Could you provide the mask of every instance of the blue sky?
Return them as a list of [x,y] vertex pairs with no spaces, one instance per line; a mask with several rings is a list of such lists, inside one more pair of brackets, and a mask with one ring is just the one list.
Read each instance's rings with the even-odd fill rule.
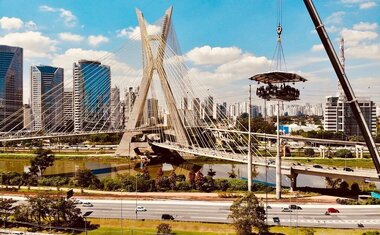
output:
[[[162,16],[169,6],[173,6],[173,22],[181,48],[191,76],[195,77],[220,100],[225,99],[230,102],[246,100],[247,95],[241,91],[247,90],[249,82],[246,78],[256,73],[268,71],[276,44],[276,32],[278,0],[234,0],[215,1],[211,0],[173,1],[152,0],[148,1],[115,0],[109,1],[66,0],[0,0],[0,43],[24,47],[24,101],[28,100],[30,83],[29,66],[33,64],[49,64],[64,67],[66,76],[71,76],[71,67],[73,62],[87,56],[91,58],[103,57],[108,51],[113,55],[109,61],[120,67],[124,65],[131,66],[132,76],[139,76],[136,60],[140,59],[139,50],[135,50],[129,37],[138,24],[134,8],[142,10],[147,21],[153,23]],[[315,4],[337,50],[340,36],[344,36],[346,44],[346,71],[358,96],[369,96],[380,105],[380,40],[379,36],[380,12],[380,0],[345,0],[335,1],[315,0]],[[283,44],[288,70],[303,74],[310,82],[301,85],[302,103],[307,102],[317,103],[323,102],[326,95],[335,95],[337,81],[302,1],[284,0],[282,4]],[[115,51],[125,43],[129,45],[125,61]],[[114,69],[113,74],[114,84],[118,84],[117,79],[123,77],[123,70]]]

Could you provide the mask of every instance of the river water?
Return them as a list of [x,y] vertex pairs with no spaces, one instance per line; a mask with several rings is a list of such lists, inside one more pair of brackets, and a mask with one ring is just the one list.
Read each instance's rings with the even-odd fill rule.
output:
[[[90,169],[99,177],[103,177],[107,176],[116,177],[117,174],[129,174],[133,175],[141,170],[136,162],[131,162],[127,160],[111,158],[105,159],[82,159],[75,158],[71,159],[60,159],[56,160],[53,166],[48,168],[44,174],[47,175],[62,175],[73,176],[75,171],[79,169]],[[148,169],[152,177],[155,177],[160,167],[163,167],[164,173],[168,175],[174,169],[177,175],[182,174],[187,177],[190,171],[201,169],[205,176],[211,167],[216,173],[215,178],[229,178],[229,172],[234,171],[238,178],[247,178],[247,168],[245,164],[228,164],[224,163],[208,164],[190,163],[186,162],[178,165],[167,163],[161,164],[149,165]],[[21,173],[28,170],[30,164],[28,159],[19,159],[0,159],[0,171],[6,172],[13,171]],[[321,188],[326,187],[323,177],[304,175],[299,175],[297,179],[297,186],[300,187],[308,186]],[[268,168],[266,173],[265,167],[256,167],[256,173],[255,180],[275,184],[275,168]],[[282,179],[282,186],[290,186],[289,179],[285,176]]]

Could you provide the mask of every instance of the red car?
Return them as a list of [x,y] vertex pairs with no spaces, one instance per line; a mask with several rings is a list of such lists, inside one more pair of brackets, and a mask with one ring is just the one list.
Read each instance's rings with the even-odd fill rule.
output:
[[334,208],[328,208],[326,212],[331,213],[339,213],[339,210],[338,210]]

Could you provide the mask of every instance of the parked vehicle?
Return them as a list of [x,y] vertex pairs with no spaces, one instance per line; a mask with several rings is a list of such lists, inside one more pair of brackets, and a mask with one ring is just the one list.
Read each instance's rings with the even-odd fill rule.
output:
[[312,166],[315,168],[322,169],[324,168],[320,165],[316,164]]

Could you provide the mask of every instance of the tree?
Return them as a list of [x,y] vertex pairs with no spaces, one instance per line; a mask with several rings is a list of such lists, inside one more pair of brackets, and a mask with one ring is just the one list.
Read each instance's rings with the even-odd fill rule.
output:
[[251,234],[252,228],[256,228],[259,230],[259,234],[264,234],[268,232],[268,228],[265,222],[265,211],[264,207],[260,205],[258,200],[254,193],[248,192],[242,197],[234,201],[230,208],[231,213],[228,217],[232,219],[234,228],[235,226],[236,233],[240,235],[244,235]]
[[101,188],[101,183],[100,181],[90,170],[86,169],[81,170],[81,169],[76,172],[76,175],[74,179],[75,183],[75,185],[81,187],[81,188],[85,188],[89,187],[97,189]]
[[334,179],[329,177],[325,177],[325,179],[327,186],[333,189],[339,188],[337,187],[344,181],[340,178],[338,178]]
[[172,230],[171,225],[170,225],[166,223],[162,223],[158,225],[157,228],[157,234],[170,234]]
[[354,182],[351,186],[351,191],[356,194],[357,194],[361,191],[359,187],[358,183]]
[[309,157],[313,157],[315,155],[315,151],[312,149],[305,149],[304,151],[305,155],[307,155]]
[[170,186],[171,190],[175,190],[176,186],[177,176],[174,170],[173,170],[169,176],[169,178]]
[[194,170],[192,170],[189,172],[189,176],[188,179],[189,177],[189,182],[192,188],[195,188],[195,174]]
[[233,163],[231,166],[231,171],[229,172],[227,172],[229,176],[229,178],[236,178],[237,176],[235,172],[235,166]]
[[340,158],[352,158],[354,157],[351,151],[346,149],[340,149],[338,150],[334,153],[334,155],[335,157]]
[[16,207],[13,204],[18,201],[15,200],[10,198],[11,199],[4,198],[0,198],[0,211],[1,217],[4,221],[4,225],[6,220],[7,221],[8,221],[8,217],[14,212]]
[[208,176],[213,177],[216,175],[216,171],[213,170],[211,166],[210,165],[209,171],[207,173]]
[[42,148],[38,148],[34,153],[36,155],[30,162],[31,164],[30,171],[32,174],[42,176],[44,172],[46,169],[47,168],[53,165],[55,160],[55,157],[50,149],[48,150]]
[[199,190],[202,190],[202,186],[205,180],[204,177],[203,173],[199,170],[196,174],[195,179],[196,188]]
[[339,186],[340,189],[346,191],[348,190],[349,186],[349,185],[346,181],[342,181]]

